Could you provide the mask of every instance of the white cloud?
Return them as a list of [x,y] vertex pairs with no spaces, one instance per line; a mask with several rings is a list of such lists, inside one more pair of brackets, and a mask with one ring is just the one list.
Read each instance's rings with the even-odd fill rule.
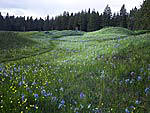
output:
[[76,12],[87,9],[88,11],[88,8],[94,9],[100,12],[101,14],[108,3],[111,8],[112,12],[116,12],[119,11],[122,5],[125,4],[128,12],[133,8],[136,6],[139,7],[141,3],[142,5],[143,0],[9,0],[9,2],[5,0],[0,0],[0,13],[1,11],[3,15],[4,14],[9,11],[10,15],[25,16],[30,16],[32,15],[34,17],[44,17],[48,14],[51,16],[53,16],[64,13],[63,12],[63,11]]

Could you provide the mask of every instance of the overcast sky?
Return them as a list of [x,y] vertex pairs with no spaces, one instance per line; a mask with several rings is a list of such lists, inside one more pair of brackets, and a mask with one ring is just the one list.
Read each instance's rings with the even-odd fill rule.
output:
[[27,16],[40,17],[44,18],[45,17],[48,15],[53,16],[55,16],[63,13],[63,11],[76,12],[83,10],[88,10],[88,8],[94,9],[100,12],[101,14],[108,3],[111,8],[112,12],[116,12],[119,11],[122,5],[125,4],[127,11],[128,11],[135,7],[135,6],[139,8],[140,6],[143,2],[143,0],[0,0],[0,12],[1,12],[3,16],[5,16],[7,12],[11,15],[20,16]]

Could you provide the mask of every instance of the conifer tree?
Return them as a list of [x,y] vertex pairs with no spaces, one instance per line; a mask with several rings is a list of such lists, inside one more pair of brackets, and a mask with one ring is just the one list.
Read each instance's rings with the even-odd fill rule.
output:
[[80,28],[81,31],[87,31],[87,12],[85,10],[85,13],[82,9],[82,12],[81,12],[79,20]]
[[127,28],[127,14],[124,3],[122,7],[121,6],[120,15],[120,26],[126,28]]
[[4,28],[4,19],[2,15],[1,16],[1,11],[0,13],[0,30],[3,30]]
[[112,14],[111,9],[109,6],[108,4],[104,10],[103,15],[103,27],[108,26],[112,25],[110,24],[111,22],[111,18]]

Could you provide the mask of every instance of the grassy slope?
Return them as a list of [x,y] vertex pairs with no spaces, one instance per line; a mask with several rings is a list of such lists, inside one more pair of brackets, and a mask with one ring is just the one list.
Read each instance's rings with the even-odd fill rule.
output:
[[[51,40],[52,36],[46,35],[43,33],[41,37],[35,37],[38,33],[25,33],[35,40],[42,43],[50,42],[54,44],[52,51],[43,54],[12,62],[4,63],[0,64],[0,75],[1,82],[0,89],[0,98],[4,101],[0,103],[2,113],[3,112],[18,112],[24,111],[49,113],[50,112],[65,112],[69,113],[76,112],[91,112],[98,113],[101,111],[105,113],[111,112],[112,113],[120,113],[128,110],[137,113],[149,112],[150,96],[150,82],[149,84],[150,76],[150,60],[149,62],[150,54],[150,34],[147,34],[132,36],[132,32],[121,28],[106,28],[96,32],[88,33],[82,36],[74,36],[60,37],[56,40]],[[57,32],[55,31],[51,33],[55,34]],[[37,97],[33,94],[38,94],[38,97]]]
[[104,35],[108,34],[110,35],[114,34],[119,35],[117,34],[122,35],[130,35],[134,34],[134,32],[124,28],[118,27],[106,27],[108,28],[104,28],[98,31],[92,32],[87,34],[89,35],[92,34],[90,35],[95,35],[106,34]]
[[0,54],[1,52],[0,58],[0,62],[3,62],[12,61],[28,57],[37,55],[42,54],[51,50],[52,50],[53,46],[54,47],[56,46],[48,39],[55,38],[59,38],[63,36],[68,36],[81,35],[84,33],[82,32],[68,31],[59,31],[55,30],[57,31],[49,31],[48,33],[40,32],[27,32],[21,33],[23,32],[18,33],[8,32],[0,32],[0,44],[1,42],[0,49]]

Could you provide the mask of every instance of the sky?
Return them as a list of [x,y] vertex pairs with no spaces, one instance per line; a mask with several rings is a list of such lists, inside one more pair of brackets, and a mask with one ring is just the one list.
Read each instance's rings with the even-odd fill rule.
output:
[[102,13],[107,4],[111,7],[112,12],[118,12],[121,8],[121,7],[124,3],[125,5],[128,13],[133,7],[134,9],[135,5],[138,9],[143,2],[143,0],[0,0],[0,11],[4,17],[7,13],[8,11],[9,15],[22,16],[33,16],[33,18],[40,17],[41,17],[44,19],[48,14],[50,17],[58,15],[63,14],[64,11],[72,12],[74,13],[78,12],[82,10],[88,10],[89,8],[92,10],[94,9],[100,13]]

